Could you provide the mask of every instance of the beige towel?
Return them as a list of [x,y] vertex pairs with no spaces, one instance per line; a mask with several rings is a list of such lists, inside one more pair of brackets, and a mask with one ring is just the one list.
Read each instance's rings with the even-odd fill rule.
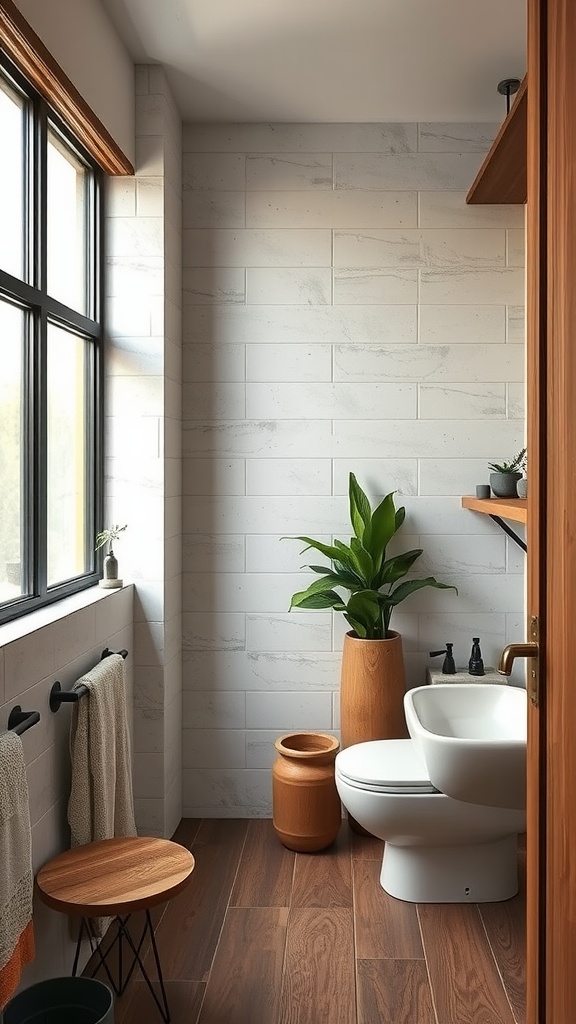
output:
[[22,969],[34,956],[34,939],[32,921],[33,880],[31,860],[31,833],[25,764],[21,738],[11,731],[0,734],[0,1010],[18,986]]
[[104,658],[88,673],[76,682],[76,686],[83,684],[90,691],[74,705],[71,726],[72,781],[68,809],[68,820],[71,830],[71,845],[75,846],[98,840],[136,835],[133,804],[131,760],[125,696],[124,661],[120,655],[114,654]]

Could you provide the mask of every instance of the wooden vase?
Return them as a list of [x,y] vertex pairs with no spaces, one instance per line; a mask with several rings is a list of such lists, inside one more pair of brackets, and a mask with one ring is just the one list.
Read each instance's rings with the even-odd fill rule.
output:
[[321,733],[296,733],[281,737],[274,742],[279,756],[272,767],[273,793],[273,827],[281,843],[289,849],[299,852],[312,852],[322,850],[333,842],[338,834],[342,819],[342,808],[335,784],[334,761],[339,748],[339,742],[335,737]]
[[349,631],[344,638],[340,692],[341,742],[343,748],[361,742],[379,739],[406,738],[408,734],[404,713],[405,674],[401,635],[392,631],[387,639],[370,640],[360,639]]
[[[340,697],[341,743],[343,748],[361,742],[382,739],[406,738],[408,734],[404,713],[403,699],[405,691],[405,675],[401,635],[391,630],[391,635],[385,639],[372,640],[360,639],[352,632],[347,633],[344,640],[341,674]],[[370,834],[348,813],[349,825],[353,831],[363,835]]]

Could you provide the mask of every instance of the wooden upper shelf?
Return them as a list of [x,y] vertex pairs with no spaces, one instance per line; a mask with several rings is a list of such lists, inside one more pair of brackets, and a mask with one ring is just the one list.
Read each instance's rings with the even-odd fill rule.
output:
[[497,498],[479,499],[473,496],[463,496],[461,500],[462,507],[482,513],[522,523],[527,523],[527,499]]
[[519,88],[513,105],[501,127],[467,195],[466,202],[471,205],[490,204],[524,204],[527,198],[527,80],[525,76]]

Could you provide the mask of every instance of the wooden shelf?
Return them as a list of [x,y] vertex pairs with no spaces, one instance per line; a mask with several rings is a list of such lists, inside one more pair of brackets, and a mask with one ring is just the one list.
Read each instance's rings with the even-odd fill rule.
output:
[[467,195],[466,202],[471,205],[490,204],[524,204],[527,198],[527,80],[525,76],[519,88],[513,105],[501,127]]
[[526,524],[527,520],[527,499],[497,498],[479,499],[473,496],[463,496],[461,500],[462,507],[478,512],[492,516],[498,516],[502,518]]

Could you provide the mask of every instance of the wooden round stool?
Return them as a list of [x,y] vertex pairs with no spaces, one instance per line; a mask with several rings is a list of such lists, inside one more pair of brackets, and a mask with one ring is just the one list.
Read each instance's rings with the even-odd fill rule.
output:
[[[137,964],[165,1022],[169,1024],[170,1016],[159,957],[149,909],[174,897],[189,883],[195,862],[189,850],[172,841],[150,837],[128,837],[93,842],[62,853],[47,863],[37,874],[36,883],[40,898],[50,907],[65,914],[82,918],[71,975],[76,976],[82,939],[85,933],[89,939],[92,952],[97,954],[99,960],[96,971],[101,964],[116,995],[122,995]],[[118,933],[104,954],[101,950],[92,919],[103,916],[114,916]],[[140,953],[147,934],[150,939],[163,1001],[157,998]],[[145,910],[145,925],[138,943],[134,942],[127,928],[130,915],[137,910]],[[119,982],[115,982],[105,961],[117,943]],[[124,977],[122,968],[122,948],[125,941],[130,948],[134,958]]]

